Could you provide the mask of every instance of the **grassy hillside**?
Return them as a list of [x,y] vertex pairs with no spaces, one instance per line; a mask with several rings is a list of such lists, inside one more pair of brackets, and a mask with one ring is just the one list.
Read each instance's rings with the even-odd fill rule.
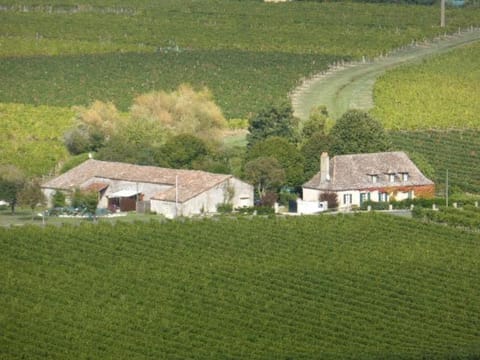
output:
[[384,123],[386,128],[407,130],[411,129],[480,128],[480,102],[478,101],[480,92],[480,69],[478,62],[480,55],[480,41],[472,45],[437,57],[425,59],[421,64],[405,66],[387,72],[375,85],[375,108],[372,113]]
[[195,358],[204,359],[227,358],[355,359],[372,358],[472,358],[480,356],[480,240],[479,235],[388,216],[368,214],[355,216],[334,216],[267,219],[229,219],[159,223],[82,225],[80,229],[68,226],[62,227],[0,229],[0,262],[2,266],[0,308],[0,358],[16,359],[25,358]]

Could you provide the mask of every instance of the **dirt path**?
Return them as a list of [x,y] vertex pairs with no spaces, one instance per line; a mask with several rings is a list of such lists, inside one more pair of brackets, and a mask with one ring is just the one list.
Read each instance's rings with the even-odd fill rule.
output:
[[292,103],[295,115],[301,119],[307,119],[311,108],[318,105],[326,105],[331,116],[335,119],[339,117],[347,110],[352,108],[368,110],[373,107],[373,89],[375,80],[387,70],[402,64],[416,62],[427,56],[441,54],[460,46],[480,40],[480,28],[472,28],[467,31],[442,37],[428,43],[414,44],[395,51],[386,56],[377,58],[372,61],[363,61],[354,63],[338,64],[327,71],[304,81],[291,95]]

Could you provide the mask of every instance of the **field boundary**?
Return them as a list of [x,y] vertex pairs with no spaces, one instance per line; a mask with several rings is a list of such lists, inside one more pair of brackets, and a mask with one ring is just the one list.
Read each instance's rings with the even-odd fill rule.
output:
[[480,28],[471,27],[465,30],[460,30],[454,34],[446,34],[430,41],[414,42],[371,60],[364,57],[359,61],[349,62],[341,61],[330,65],[327,70],[304,80],[290,95],[295,116],[303,120],[308,119],[310,109],[319,105],[325,105],[333,119],[340,117],[346,111],[353,108],[357,109],[368,110],[373,107],[373,90],[376,79],[390,69],[405,64],[417,62],[425,57],[438,55],[454,49],[480,40]]

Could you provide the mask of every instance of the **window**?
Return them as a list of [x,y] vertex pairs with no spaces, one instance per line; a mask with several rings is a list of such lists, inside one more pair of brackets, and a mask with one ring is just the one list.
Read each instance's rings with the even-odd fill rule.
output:
[[371,174],[371,179],[372,183],[377,183],[378,179],[378,175],[374,174],[372,176]]
[[352,204],[352,194],[344,194],[343,197],[343,203],[346,205]]
[[389,182],[394,182],[395,180],[395,175],[394,173],[390,173],[388,174],[389,180]]
[[402,175],[402,181],[408,181],[409,177],[409,174],[407,172],[403,172]]
[[388,200],[388,193],[383,192],[379,192],[378,195],[378,201],[381,202],[387,202]]
[[361,193],[360,196],[360,204],[361,204],[365,201],[369,201],[370,199],[370,193]]

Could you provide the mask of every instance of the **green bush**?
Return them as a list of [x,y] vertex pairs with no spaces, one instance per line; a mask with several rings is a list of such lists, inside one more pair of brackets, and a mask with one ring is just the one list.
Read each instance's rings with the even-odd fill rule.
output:
[[217,212],[223,214],[232,213],[233,211],[233,205],[230,203],[220,203],[222,204],[217,204]]
[[289,202],[292,201],[296,201],[298,197],[299,196],[295,193],[283,191],[282,190],[279,194],[278,199],[279,204],[284,206],[288,206]]

